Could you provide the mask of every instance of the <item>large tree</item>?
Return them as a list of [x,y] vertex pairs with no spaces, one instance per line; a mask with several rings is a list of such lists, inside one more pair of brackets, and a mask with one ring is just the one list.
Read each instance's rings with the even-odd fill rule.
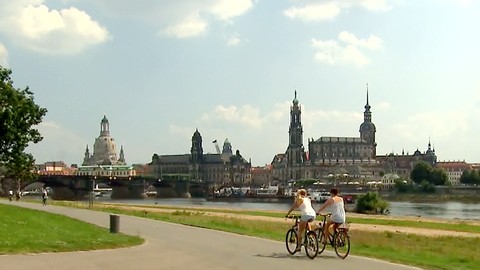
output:
[[411,172],[410,177],[413,182],[420,184],[425,180],[427,183],[435,185],[445,185],[448,181],[448,177],[446,173],[443,169],[430,167],[430,165],[422,161],[417,163],[414,168]]
[[40,133],[35,127],[41,123],[43,118],[47,114],[47,109],[41,107],[34,102],[33,94],[27,86],[25,89],[15,89],[11,78],[12,70],[0,66],[0,167],[5,168],[5,175],[14,178],[17,183],[17,189],[18,191],[20,181],[30,178],[33,170],[34,160],[30,154],[25,153],[26,148],[32,143],[38,143],[43,139]]
[[419,184],[424,180],[431,182],[432,168],[431,166],[426,163],[422,161],[418,163],[414,166],[414,167],[410,174],[410,177],[412,181],[418,184]]

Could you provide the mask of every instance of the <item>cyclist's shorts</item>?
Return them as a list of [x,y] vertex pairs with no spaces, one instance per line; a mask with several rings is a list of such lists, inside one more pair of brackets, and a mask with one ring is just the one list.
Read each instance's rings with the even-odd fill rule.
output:
[[315,220],[316,218],[316,216],[314,215],[302,215],[301,217],[301,221],[305,221],[306,222],[310,220]]

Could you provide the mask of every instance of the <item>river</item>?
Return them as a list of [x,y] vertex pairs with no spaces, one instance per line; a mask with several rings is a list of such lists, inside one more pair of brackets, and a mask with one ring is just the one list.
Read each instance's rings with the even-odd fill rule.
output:
[[[402,202],[391,202],[389,210],[391,216],[416,216],[437,218],[450,219],[473,220],[480,220],[480,204],[455,202],[422,203]],[[136,200],[114,200],[109,198],[101,197],[95,201],[104,202],[131,204],[156,204],[160,205],[189,206],[202,206],[206,208],[210,207],[223,208],[230,208],[256,210],[282,210],[286,212],[292,204],[282,203],[239,202],[214,202],[201,198],[182,199],[182,198],[167,199],[151,198]],[[318,209],[320,203],[313,206]]]

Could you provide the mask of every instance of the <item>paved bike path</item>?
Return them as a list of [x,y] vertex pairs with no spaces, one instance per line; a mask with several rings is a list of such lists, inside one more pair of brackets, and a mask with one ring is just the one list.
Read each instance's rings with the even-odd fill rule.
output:
[[[317,267],[327,268],[334,267],[339,269],[398,270],[419,269],[415,268],[351,255],[344,260],[337,257],[334,253],[326,251],[313,260],[306,257],[304,250],[299,254],[292,256],[286,251],[285,243],[228,233],[128,216],[120,215],[120,229],[122,233],[141,236],[147,240],[146,244],[137,247],[107,250],[76,252],[48,253],[32,255],[6,255],[0,256],[0,264],[3,269],[16,270],[32,269],[39,270],[108,270],[139,269],[145,270],[156,269],[195,269],[201,270],[232,269],[265,270],[272,269],[313,269]],[[57,206],[43,206],[39,204],[20,202],[10,202],[0,200],[0,203],[9,204],[60,214],[104,227],[109,227],[109,213]]]

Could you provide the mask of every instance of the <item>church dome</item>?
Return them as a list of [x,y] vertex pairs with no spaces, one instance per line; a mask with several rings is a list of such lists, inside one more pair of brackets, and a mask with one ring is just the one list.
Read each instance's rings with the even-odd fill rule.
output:
[[114,139],[109,136],[100,136],[95,140],[94,147],[94,158],[96,159],[96,163],[111,164],[115,164],[118,160],[116,152],[116,147]]
[[360,130],[360,132],[368,130],[372,130],[376,132],[376,128],[374,124],[371,122],[363,122],[360,126],[359,132]]

